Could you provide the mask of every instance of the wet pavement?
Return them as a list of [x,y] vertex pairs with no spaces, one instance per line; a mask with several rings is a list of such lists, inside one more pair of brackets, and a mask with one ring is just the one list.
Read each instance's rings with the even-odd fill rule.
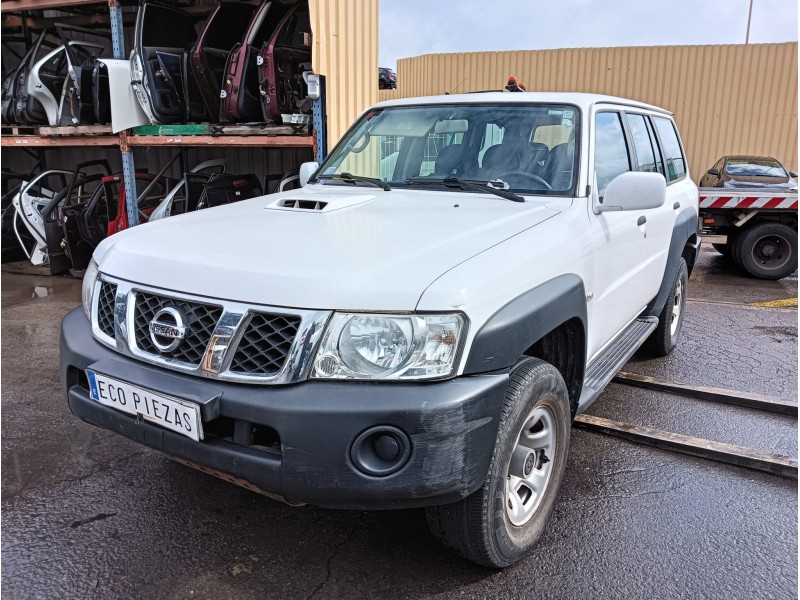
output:
[[[192,470],[107,431],[84,424],[70,414],[57,382],[59,318],[80,302],[80,283],[70,279],[2,274],[2,593],[11,598],[589,598],[797,598],[797,481],[650,448],[574,428],[567,473],[553,516],[539,545],[527,559],[503,572],[482,570],[448,552],[427,532],[423,511],[364,512],[290,508]],[[797,310],[753,307],[749,303],[797,297],[796,276],[775,283],[734,276],[720,256],[706,247],[690,285],[690,299],[682,342],[670,358],[632,360],[626,370],[682,382],[726,387],[797,400]],[[797,456],[797,419],[612,384],[590,410],[592,414]]]

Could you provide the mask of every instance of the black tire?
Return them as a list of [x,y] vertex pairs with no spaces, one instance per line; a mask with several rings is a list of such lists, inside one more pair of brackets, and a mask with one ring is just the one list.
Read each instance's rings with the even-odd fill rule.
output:
[[[643,348],[648,355],[660,357],[670,354],[677,344],[681,333],[688,287],[688,269],[685,261],[682,257],[675,272],[669,296],[659,317],[659,321],[656,328],[644,344]],[[677,326],[673,326],[677,311]]]
[[[526,358],[516,365],[511,374],[501,415],[496,443],[488,474],[481,488],[466,498],[453,504],[427,508],[426,513],[430,529],[444,544],[472,562],[491,568],[503,568],[521,559],[538,541],[552,512],[567,460],[571,425],[571,414],[567,389],[561,374],[551,365],[536,358]],[[542,449],[518,464],[530,474],[549,469],[540,494],[532,493],[523,504],[530,502],[528,520],[517,526],[512,523],[507,506],[510,501],[506,493],[507,482],[511,481],[512,456],[523,433],[523,428],[538,413],[543,416],[539,421],[549,421],[543,427],[551,427],[555,440],[551,445],[550,456]],[[539,422],[526,432],[536,435]],[[519,492],[513,496],[519,499]]]
[[719,244],[713,243],[712,245],[715,250],[722,255],[727,258],[731,258],[732,248],[731,244]]
[[740,233],[735,243],[733,252],[734,260],[741,269],[754,278],[769,280],[776,280],[786,277],[798,269],[798,235],[796,230],[789,226],[781,223],[763,222],[752,226]]

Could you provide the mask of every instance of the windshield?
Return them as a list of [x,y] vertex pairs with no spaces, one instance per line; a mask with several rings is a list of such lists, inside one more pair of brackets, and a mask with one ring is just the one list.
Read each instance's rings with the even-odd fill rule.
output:
[[725,168],[725,172],[730,175],[747,176],[763,176],[784,177],[788,176],[781,164],[776,160],[768,158],[745,158],[741,159],[728,159]]
[[[432,184],[446,177],[481,183],[494,181],[493,186],[522,193],[557,195],[572,195],[576,180],[575,143],[578,124],[578,110],[573,107],[560,105],[475,103],[467,105],[440,105],[397,107],[370,110],[355,124],[318,171],[319,179],[327,185],[357,184],[331,178],[343,174],[379,179],[393,186],[416,185],[427,180]],[[446,187],[455,191],[469,191],[464,188]]]

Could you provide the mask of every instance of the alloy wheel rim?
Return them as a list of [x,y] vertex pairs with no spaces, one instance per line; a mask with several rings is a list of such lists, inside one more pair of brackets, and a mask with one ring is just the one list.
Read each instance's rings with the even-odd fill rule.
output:
[[521,526],[530,521],[541,503],[551,477],[556,444],[555,418],[549,408],[541,406],[534,409],[527,417],[519,433],[509,462],[504,499],[508,519],[515,526]]
[[682,308],[683,284],[682,280],[679,277],[676,287],[675,295],[673,300],[672,315],[670,327],[670,332],[673,337],[676,333],[679,325]]

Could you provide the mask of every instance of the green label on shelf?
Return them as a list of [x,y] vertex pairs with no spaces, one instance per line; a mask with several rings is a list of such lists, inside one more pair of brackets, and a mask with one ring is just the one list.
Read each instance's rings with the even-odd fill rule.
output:
[[207,124],[169,124],[165,125],[144,125],[133,128],[134,135],[208,135],[210,132],[210,126]]

